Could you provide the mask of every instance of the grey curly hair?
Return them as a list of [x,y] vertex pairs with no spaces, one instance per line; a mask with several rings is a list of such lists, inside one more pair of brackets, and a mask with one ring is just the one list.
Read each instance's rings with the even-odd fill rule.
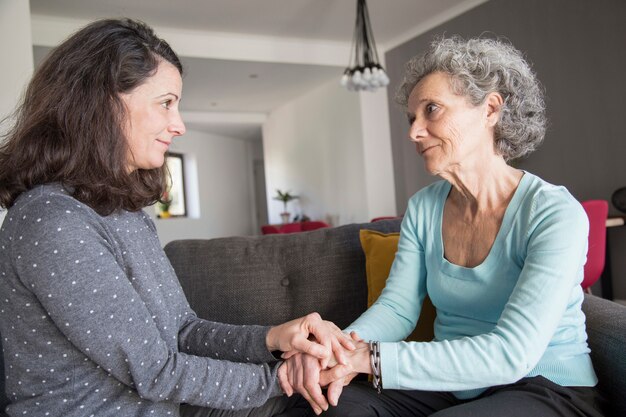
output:
[[407,63],[404,79],[396,94],[396,101],[406,109],[409,96],[418,82],[426,76],[434,72],[442,72],[451,76],[451,87],[455,94],[467,97],[473,105],[481,104],[488,94],[494,92],[500,93],[504,101],[499,120],[495,128],[495,149],[507,161],[524,156],[534,151],[544,138],[547,124],[543,90],[530,66],[520,51],[509,44],[499,40],[483,38],[476,38],[465,40],[457,36],[446,38],[442,37],[434,40],[427,51],[413,58]]

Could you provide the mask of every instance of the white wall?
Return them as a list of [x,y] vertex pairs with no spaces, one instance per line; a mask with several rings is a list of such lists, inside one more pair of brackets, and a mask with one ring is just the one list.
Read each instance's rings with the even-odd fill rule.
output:
[[[31,38],[31,27],[29,2],[21,0],[0,0],[0,50],[3,56],[2,73],[0,77],[0,121],[8,116],[14,109],[23,90],[32,74],[33,68],[33,62]],[[3,221],[5,211],[0,209],[0,225]],[[8,124],[3,124],[0,129],[0,134],[6,131]]]
[[361,116],[365,165],[366,169],[364,173],[368,213],[368,218],[397,215],[395,188],[389,119],[388,98],[389,89],[380,88],[373,92],[360,92]]
[[[188,130],[185,135],[174,140],[170,151],[185,154],[185,162],[187,197],[191,216],[186,218],[154,219],[162,246],[175,239],[203,239],[216,237],[255,234],[252,196],[250,192],[251,172],[250,155],[252,151],[250,142],[243,140],[214,135],[197,131]],[[146,209],[150,215],[154,217],[154,209],[150,207]],[[195,195],[199,197],[196,204],[189,199]]]
[[322,86],[272,111],[263,127],[263,134],[269,219],[270,223],[281,223],[282,202],[273,200],[277,189],[286,190],[301,196],[300,200],[289,203],[288,210],[293,214],[305,214],[314,219],[332,219],[333,225],[369,221],[364,174],[365,169],[359,96],[340,87],[337,80]]
[[2,75],[0,79],[0,118],[4,118],[13,111],[18,100],[32,74],[33,64],[29,2],[21,0],[1,0],[0,5],[0,50],[3,56]]

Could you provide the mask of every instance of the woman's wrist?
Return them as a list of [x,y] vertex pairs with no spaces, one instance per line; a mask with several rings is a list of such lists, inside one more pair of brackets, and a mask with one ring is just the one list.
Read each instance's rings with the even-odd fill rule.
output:
[[372,374],[373,372],[370,361],[370,350],[367,344],[360,345],[353,352],[351,363],[354,370],[359,373]]
[[380,353],[380,343],[377,341],[370,341],[368,345],[369,345],[370,360],[370,364],[372,371],[372,380],[373,386],[377,391],[379,395],[382,389],[381,366]]
[[278,350],[279,350],[278,345],[276,341],[276,337],[277,327],[279,326],[274,326],[270,327],[266,335],[266,336],[265,340],[268,351],[272,352]]

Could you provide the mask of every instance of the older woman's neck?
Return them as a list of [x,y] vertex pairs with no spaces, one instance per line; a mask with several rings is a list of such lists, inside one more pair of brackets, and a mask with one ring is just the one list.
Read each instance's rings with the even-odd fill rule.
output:
[[506,207],[510,201],[523,175],[522,171],[507,165],[503,158],[498,156],[487,160],[483,160],[473,166],[460,166],[452,172],[440,174],[440,176],[450,182],[452,187],[449,197],[455,205],[460,207],[464,206],[472,212],[488,212]]

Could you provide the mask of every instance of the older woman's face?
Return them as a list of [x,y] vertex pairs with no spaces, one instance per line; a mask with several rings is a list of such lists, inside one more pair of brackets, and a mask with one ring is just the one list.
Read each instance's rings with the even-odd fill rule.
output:
[[488,106],[481,104],[477,106],[472,105],[466,97],[455,94],[451,88],[449,75],[436,71],[424,77],[413,89],[408,99],[409,137],[416,145],[416,150],[424,159],[426,170],[433,175],[453,172],[463,166],[480,165],[482,159],[494,153],[493,142],[493,123],[489,116]]
[[178,108],[182,87],[182,80],[178,69],[168,62],[164,61],[159,64],[155,74],[149,78],[142,84],[130,92],[121,96],[128,110],[126,133],[130,152],[128,164],[130,172],[139,169],[153,169],[163,166],[165,159],[165,153],[171,144],[174,137],[184,134],[185,130]]

